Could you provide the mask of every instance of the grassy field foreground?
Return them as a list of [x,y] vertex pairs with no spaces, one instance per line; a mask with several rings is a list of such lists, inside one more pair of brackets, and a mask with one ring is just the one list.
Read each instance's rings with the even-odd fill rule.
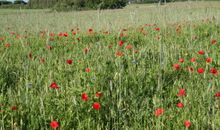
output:
[[[89,130],[137,130],[141,129],[152,130],[182,130],[186,129],[199,130],[220,130],[220,89],[219,84],[220,54],[220,42],[219,6],[218,2],[200,3],[182,3],[173,3],[159,8],[157,13],[154,5],[133,5],[122,10],[101,12],[101,17],[94,15],[95,11],[59,13],[49,12],[45,10],[0,10],[1,19],[0,25],[4,28],[0,28],[0,130],[14,129],[16,130],[55,129],[70,130],[74,129]],[[132,14],[127,17],[128,12],[135,11],[141,15]],[[152,13],[142,13],[145,8],[150,9]],[[165,10],[168,11],[167,15],[159,13]],[[19,13],[16,17],[14,13]]]

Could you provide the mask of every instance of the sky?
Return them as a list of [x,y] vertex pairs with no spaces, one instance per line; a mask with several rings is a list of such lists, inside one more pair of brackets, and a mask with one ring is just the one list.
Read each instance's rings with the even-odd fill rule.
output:
[[[16,0],[8,0],[6,1],[10,1],[14,2]],[[27,0],[22,0],[27,2],[29,1]],[[1,1],[2,0],[0,0],[0,1]]]

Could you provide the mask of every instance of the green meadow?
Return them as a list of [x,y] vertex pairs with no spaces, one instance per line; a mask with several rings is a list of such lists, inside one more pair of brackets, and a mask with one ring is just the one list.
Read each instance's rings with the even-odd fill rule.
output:
[[152,4],[131,4],[122,9],[61,12],[52,11],[48,9],[0,9],[0,126],[0,130],[45,130],[49,129],[72,130],[188,130],[220,130],[220,79],[219,75],[220,67],[220,2],[200,2],[182,2],[168,3],[164,5]]

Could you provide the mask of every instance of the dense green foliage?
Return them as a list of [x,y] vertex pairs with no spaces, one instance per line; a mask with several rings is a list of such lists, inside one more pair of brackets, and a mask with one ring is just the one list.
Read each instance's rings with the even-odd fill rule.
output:
[[32,8],[53,8],[57,10],[63,10],[80,9],[108,9],[121,8],[125,6],[126,6],[127,0],[30,0],[29,3],[29,7]]
[[12,2],[4,0],[2,1],[0,1],[0,5],[5,5],[12,4]]

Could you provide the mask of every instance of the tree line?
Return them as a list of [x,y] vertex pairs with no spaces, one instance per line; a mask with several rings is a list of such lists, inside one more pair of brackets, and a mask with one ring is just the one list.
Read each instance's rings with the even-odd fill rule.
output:
[[[187,1],[189,0],[29,0],[27,5],[23,6],[25,8],[29,8],[34,9],[38,8],[39,9],[50,8],[58,11],[73,10],[78,10],[95,9],[113,9],[122,8],[128,4],[133,3],[160,3],[162,4],[168,2],[183,1]],[[1,0],[0,3],[0,5],[7,4],[11,4],[11,3],[5,0]],[[23,0],[17,0],[14,2],[18,4],[20,3],[21,5]],[[194,1],[195,0],[191,0],[189,1]],[[10,6],[8,7],[12,7],[14,6]],[[15,7],[17,7],[16,5]]]
[[78,10],[83,9],[105,9],[110,8],[108,9],[121,8],[127,5],[128,0],[29,0],[28,5],[31,8],[53,8],[57,10],[63,10],[63,9],[67,10],[74,9]]

